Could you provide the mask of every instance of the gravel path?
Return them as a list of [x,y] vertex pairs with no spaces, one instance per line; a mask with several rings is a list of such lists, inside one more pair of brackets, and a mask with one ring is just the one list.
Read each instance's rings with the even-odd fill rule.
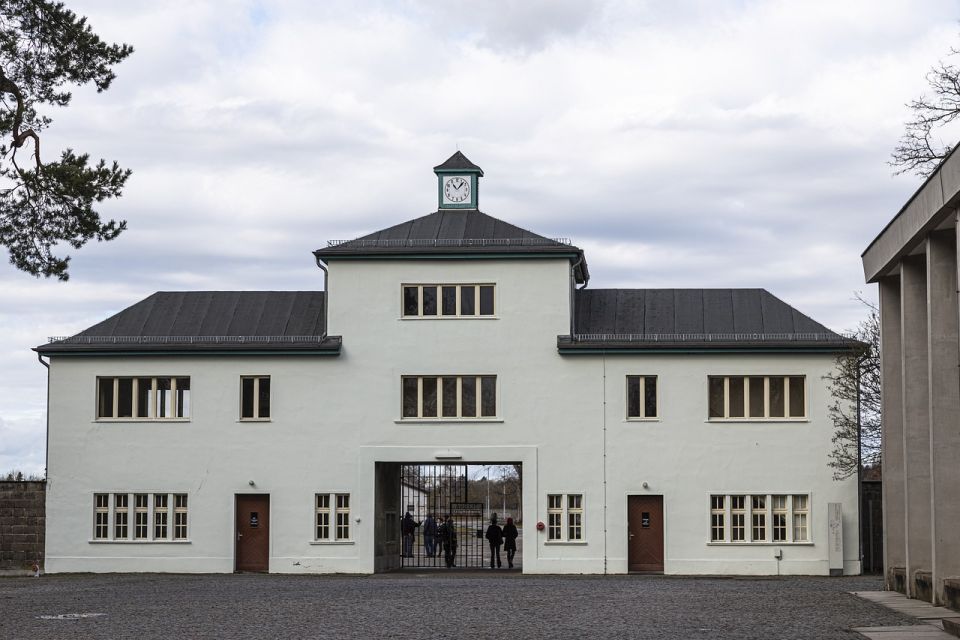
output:
[[[908,624],[911,620],[846,592],[882,588],[878,578],[690,578],[655,576],[527,576],[495,573],[421,574],[400,572],[369,577],[250,575],[71,575],[0,579],[0,635],[1,639],[94,638],[260,638],[434,638],[442,635],[449,640],[504,638],[619,638],[739,640],[860,638],[850,627]],[[46,619],[60,614],[104,614],[80,619]]]

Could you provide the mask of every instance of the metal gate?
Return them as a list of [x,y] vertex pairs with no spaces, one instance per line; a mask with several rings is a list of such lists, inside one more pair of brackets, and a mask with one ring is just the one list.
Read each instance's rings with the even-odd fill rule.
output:
[[482,568],[484,564],[484,537],[483,504],[467,502],[468,476],[467,465],[451,465],[428,464],[426,465],[401,465],[400,504],[403,513],[410,513],[416,525],[411,539],[401,541],[401,567],[427,568],[432,567],[446,567],[442,542],[436,538],[430,547],[424,533],[428,516],[432,516],[439,527],[447,516],[451,517],[456,531],[457,543],[454,565],[458,568]]

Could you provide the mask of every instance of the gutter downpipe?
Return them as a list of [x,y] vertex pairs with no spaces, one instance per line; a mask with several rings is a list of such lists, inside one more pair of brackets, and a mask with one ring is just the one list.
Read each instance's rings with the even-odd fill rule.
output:
[[321,260],[319,256],[315,255],[316,265],[323,271],[324,277],[323,275],[324,284],[323,289],[325,294],[324,299],[324,323],[323,332],[321,336],[321,342],[327,337],[328,331],[329,300],[328,287],[328,283],[329,275],[328,268]]
[[50,367],[48,363],[44,362],[42,354],[38,353],[37,355],[39,363],[47,369],[47,383],[46,414],[45,427],[46,433],[45,456],[45,464],[44,475],[45,481],[49,484],[49,436],[50,414]]
[[[576,280],[575,271],[582,264],[584,259],[581,254],[576,263],[571,264],[570,281],[570,333],[571,341],[575,340],[575,320],[576,306],[575,302]],[[588,285],[586,281],[580,289],[584,288]]]

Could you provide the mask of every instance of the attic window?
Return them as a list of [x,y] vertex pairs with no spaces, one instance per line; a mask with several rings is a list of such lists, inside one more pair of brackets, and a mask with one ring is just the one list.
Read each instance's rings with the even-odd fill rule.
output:
[[402,317],[407,318],[453,318],[492,317],[495,312],[495,284],[405,284],[402,288]]

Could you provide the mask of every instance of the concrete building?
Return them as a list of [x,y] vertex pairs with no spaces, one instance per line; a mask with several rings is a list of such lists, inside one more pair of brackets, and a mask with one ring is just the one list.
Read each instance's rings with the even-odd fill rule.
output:
[[960,410],[960,342],[958,338],[958,296],[957,221],[960,204],[960,155],[953,152],[916,192],[864,252],[862,258],[866,280],[880,285],[883,440],[882,451],[885,571],[887,589],[896,589],[912,597],[960,608]]
[[[308,572],[373,572],[400,567],[399,524],[404,465],[519,465],[522,475],[524,573],[623,573],[640,570],[680,574],[859,574],[856,482],[832,480],[827,461],[833,432],[825,377],[849,342],[762,289],[589,289],[587,260],[581,248],[515,227],[478,210],[477,190],[482,171],[459,152],[437,168],[438,211],[352,241],[334,242],[315,252],[325,292],[159,292],[75,336],[50,341],[36,350],[50,361],[47,571]],[[452,499],[436,508],[457,515],[475,510]]]

